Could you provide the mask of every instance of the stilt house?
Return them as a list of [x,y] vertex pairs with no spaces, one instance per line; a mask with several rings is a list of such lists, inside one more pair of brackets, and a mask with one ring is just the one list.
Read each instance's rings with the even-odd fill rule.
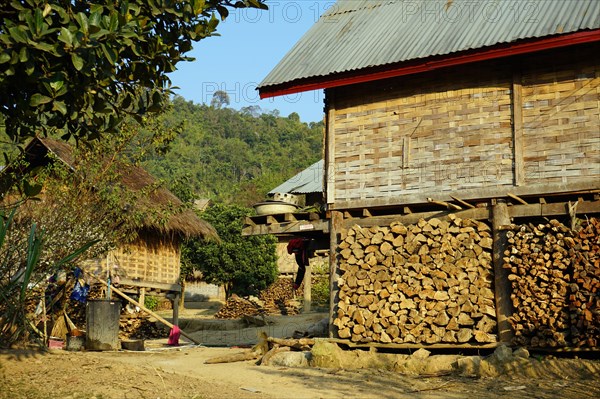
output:
[[598,252],[598,226],[592,217],[600,210],[600,2],[592,0],[570,1],[494,1],[430,0],[414,1],[368,0],[336,2],[287,54],[258,87],[262,98],[325,88],[325,195],[330,222],[331,270],[331,336],[353,345],[422,346],[494,346],[502,342],[538,347],[572,346],[597,348],[600,340],[600,259]]

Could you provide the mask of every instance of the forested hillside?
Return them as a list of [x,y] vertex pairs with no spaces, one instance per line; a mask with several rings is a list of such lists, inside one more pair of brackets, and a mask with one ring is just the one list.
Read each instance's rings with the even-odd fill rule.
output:
[[[302,123],[297,113],[279,117],[278,112],[263,113],[257,105],[238,110],[222,107],[218,104],[208,105],[196,104],[181,97],[175,97],[169,110],[159,117],[159,122],[153,124],[154,129],[161,125],[169,127],[183,126],[164,155],[158,155],[153,151],[147,151],[141,148],[131,150],[137,160],[142,152],[142,166],[159,179],[184,200],[199,198],[209,198],[216,202],[248,206],[264,199],[267,192],[318,160],[322,158],[323,122]],[[0,152],[16,154],[16,147],[7,143],[8,139],[3,132],[3,127],[0,122]],[[60,130],[56,135],[61,136]]]
[[169,151],[163,156],[154,155],[144,161],[144,167],[157,177],[163,179],[178,195],[188,197],[191,193],[197,198],[209,198],[218,202],[233,203],[247,206],[263,199],[267,192],[322,157],[323,122],[302,123],[297,114],[293,113],[286,117],[278,116],[277,112],[261,113],[258,106],[243,108],[239,111],[229,108],[195,104],[180,97],[174,97],[172,110],[163,117],[168,125],[176,125],[184,121],[183,131],[174,140]]

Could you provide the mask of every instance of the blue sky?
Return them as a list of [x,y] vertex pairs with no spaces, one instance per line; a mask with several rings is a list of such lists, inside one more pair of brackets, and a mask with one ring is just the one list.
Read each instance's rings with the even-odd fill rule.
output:
[[173,85],[180,87],[176,93],[195,103],[209,103],[215,90],[225,90],[229,95],[232,108],[239,109],[246,106],[257,105],[264,111],[279,110],[282,117],[296,111],[304,122],[319,121],[323,119],[323,92],[320,90],[270,99],[260,100],[256,87],[327,8],[333,5],[334,1],[306,0],[287,1],[283,0],[266,1],[270,8],[268,11],[249,9],[233,10],[227,19],[219,24],[218,31],[222,36],[208,38],[197,43],[190,55],[196,58],[194,62],[178,63],[178,70],[170,75]]

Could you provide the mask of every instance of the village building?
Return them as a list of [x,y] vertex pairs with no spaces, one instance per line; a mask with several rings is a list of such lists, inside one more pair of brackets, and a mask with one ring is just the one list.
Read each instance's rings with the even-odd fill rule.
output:
[[[575,226],[578,217],[600,214],[600,5],[597,1],[473,2],[456,0],[392,1],[337,1],[285,56],[258,87],[261,98],[325,89],[325,131],[324,188],[331,256],[330,336],[355,345],[465,345],[494,346],[501,342],[519,342],[531,346],[598,346],[600,299],[592,288],[583,299],[567,288],[570,276],[584,276],[576,283],[596,287],[599,281],[578,272],[578,260],[551,263],[540,274],[552,277],[561,298],[552,312],[541,306],[526,308],[538,291],[551,290],[546,282],[522,274],[520,263],[529,260],[521,251],[519,234],[563,237],[562,227],[534,225],[555,218]],[[252,221],[251,231],[256,234],[278,231],[276,217]],[[527,293],[518,290],[529,279],[533,281]],[[549,260],[564,257],[548,251]],[[563,253],[577,256],[572,247]],[[566,278],[558,265],[565,265]]]
[[[123,292],[138,295],[140,303],[144,304],[144,296],[148,294],[170,298],[173,305],[173,318],[176,325],[182,288],[180,282],[181,258],[181,244],[184,238],[219,239],[215,229],[208,223],[200,219],[193,210],[185,207],[181,200],[163,186],[157,184],[157,180],[141,167],[132,165],[126,170],[121,172],[119,180],[126,191],[134,192],[145,192],[130,207],[159,213],[164,212],[168,216],[162,224],[147,220],[142,222],[133,241],[121,244],[101,257],[84,261],[81,266],[85,270],[105,280],[112,278],[111,284],[118,286]],[[46,165],[57,160],[69,167],[74,173],[79,172],[74,168],[73,148],[65,142],[49,138],[36,137],[30,141],[24,150],[24,157],[27,162],[27,171]],[[43,192],[41,196],[43,206]]]

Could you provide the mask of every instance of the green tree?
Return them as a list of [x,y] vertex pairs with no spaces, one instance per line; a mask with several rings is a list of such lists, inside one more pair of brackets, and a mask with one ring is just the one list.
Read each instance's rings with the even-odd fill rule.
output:
[[267,9],[264,0],[14,0],[0,2],[0,113],[5,116],[6,132],[13,141],[20,143],[37,134],[48,135],[58,130],[63,137],[90,140],[116,131],[126,114],[138,117],[146,113],[160,111],[171,92],[170,81],[167,74],[175,70],[178,62],[193,60],[186,55],[192,48],[192,43],[214,35],[220,19],[227,18],[229,8],[249,7]]
[[225,105],[229,105],[230,103],[230,99],[228,94],[224,91],[219,90],[214,93],[211,102],[211,107],[217,108],[221,108]]
[[292,118],[262,114],[259,106],[249,106],[238,111],[231,108],[218,109],[207,105],[196,104],[176,96],[172,101],[174,106],[170,112],[164,115],[165,124],[178,127],[184,121],[181,133],[173,138],[169,151],[163,155],[144,158],[143,164],[150,172],[166,181],[178,192],[183,188],[197,198],[209,198],[213,201],[248,206],[265,199],[267,192],[318,160],[322,157],[323,122],[303,123],[292,113]]
[[187,241],[182,250],[182,276],[195,270],[200,270],[207,282],[225,286],[227,298],[233,293],[243,295],[254,294],[263,289],[275,281],[278,272],[276,262],[276,239],[271,236],[259,236],[241,237],[243,218],[251,214],[252,210],[234,205],[215,204],[199,215],[217,229],[221,242]]

